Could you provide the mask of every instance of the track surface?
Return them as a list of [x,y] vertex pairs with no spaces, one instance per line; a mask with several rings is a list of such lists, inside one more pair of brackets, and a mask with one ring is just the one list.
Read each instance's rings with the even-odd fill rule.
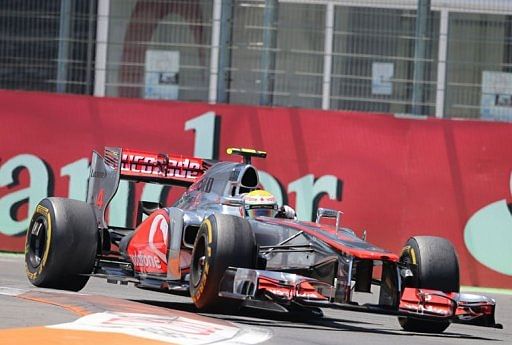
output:
[[[451,325],[443,335],[432,335],[402,332],[395,317],[325,309],[323,318],[317,319],[301,320],[288,315],[279,315],[249,311],[244,311],[237,315],[203,314],[207,316],[233,322],[242,325],[262,327],[271,331],[274,336],[264,344],[359,344],[391,344],[395,345],[426,344],[476,344],[489,343],[512,344],[512,295],[498,294],[486,294],[497,301],[497,321],[503,324],[504,330],[458,325]],[[34,302],[21,300],[13,297],[0,295],[0,328],[9,328],[57,324],[76,320],[78,316],[60,307]],[[92,278],[82,293],[116,297],[170,309],[196,312],[189,298],[141,290],[134,287],[109,284],[100,279]],[[19,255],[0,255],[0,287],[6,287],[24,289],[36,289],[28,283],[24,273],[23,257]]]

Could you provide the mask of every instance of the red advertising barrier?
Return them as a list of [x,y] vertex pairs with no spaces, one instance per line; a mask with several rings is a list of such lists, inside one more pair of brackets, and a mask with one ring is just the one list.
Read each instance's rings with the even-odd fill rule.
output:
[[[339,209],[344,212],[342,223],[360,233],[365,229],[370,242],[398,252],[411,235],[431,235],[445,237],[454,243],[460,260],[462,284],[469,285],[512,288],[512,124],[474,121],[396,118],[391,115],[297,109],[118,99],[36,93],[0,91],[0,250],[22,251],[29,216],[40,199],[49,195],[85,199],[89,165],[92,149],[102,152],[104,146],[116,146],[151,151],[235,160],[224,153],[227,147],[250,147],[269,151],[266,159],[253,159],[254,165],[264,172],[261,177],[262,185],[274,193],[279,200],[296,208],[301,219],[310,219],[318,206]],[[158,185],[123,185],[111,206],[110,221],[122,225],[131,225],[135,199],[148,197],[170,203],[180,192],[180,188],[162,189]]]

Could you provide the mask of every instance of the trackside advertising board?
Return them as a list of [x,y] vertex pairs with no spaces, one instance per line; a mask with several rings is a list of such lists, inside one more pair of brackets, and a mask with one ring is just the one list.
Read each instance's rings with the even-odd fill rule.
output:
[[[430,235],[446,237],[455,245],[461,268],[461,282],[465,285],[512,288],[512,124],[493,122],[427,119],[405,119],[383,114],[193,103],[100,98],[39,93],[0,91],[0,250],[22,251],[29,218],[39,200],[48,196],[60,196],[85,200],[92,149],[102,153],[105,146],[123,147],[151,152],[233,160],[240,159],[225,154],[226,147],[246,147],[267,150],[267,159],[254,158],[253,163],[260,171],[260,181],[279,201],[295,207],[300,219],[312,219],[318,207],[338,209],[344,212],[342,223],[360,235],[366,229],[368,241],[399,253],[408,238],[414,235]],[[133,226],[138,199],[160,201],[170,206],[184,188],[123,182],[107,213],[110,225]]]

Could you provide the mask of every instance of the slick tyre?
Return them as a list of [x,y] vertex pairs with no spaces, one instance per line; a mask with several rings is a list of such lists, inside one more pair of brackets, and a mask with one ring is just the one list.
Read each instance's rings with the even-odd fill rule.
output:
[[245,268],[256,268],[257,249],[253,232],[249,223],[245,219],[234,216],[219,214],[214,214],[205,219],[201,225],[195,240],[192,258],[190,277],[190,293],[195,306],[199,309],[217,309],[222,301],[223,306],[233,307],[233,303],[228,303],[218,296],[220,283],[226,269],[230,266]]
[[[446,292],[459,292],[460,288],[459,275],[459,268],[457,256],[452,244],[444,238],[428,236],[416,236],[409,239],[402,250],[400,261],[409,264],[416,265],[416,273],[406,282],[405,287],[423,288],[428,289],[438,290]],[[430,333],[441,333],[451,324],[447,321],[437,322],[405,317],[399,317],[399,322],[403,329],[407,331]]]
[[95,217],[91,206],[83,202],[75,200],[62,198],[45,198],[38,204],[30,222],[26,237],[25,252],[25,259],[26,273],[29,280],[34,286],[65,290],[78,291],[84,287],[90,277],[82,274],[90,274],[93,269],[97,250],[98,236]]

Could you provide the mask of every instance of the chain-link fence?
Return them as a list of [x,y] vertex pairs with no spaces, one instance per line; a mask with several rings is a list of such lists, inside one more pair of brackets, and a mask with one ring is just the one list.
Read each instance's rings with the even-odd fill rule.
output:
[[512,120],[512,1],[506,0],[280,0],[5,0],[0,3],[0,88],[68,92],[104,96],[215,102],[413,114],[450,118],[455,117]]
[[93,88],[96,15],[95,1],[83,0],[66,1],[28,0],[1,0],[0,5],[0,87],[10,89],[40,90],[54,92],[91,93]]
[[107,46],[105,94],[109,96],[136,97],[207,101],[209,84],[212,16],[212,0],[194,1],[151,1],[129,0],[111,0],[109,10],[108,37]]

